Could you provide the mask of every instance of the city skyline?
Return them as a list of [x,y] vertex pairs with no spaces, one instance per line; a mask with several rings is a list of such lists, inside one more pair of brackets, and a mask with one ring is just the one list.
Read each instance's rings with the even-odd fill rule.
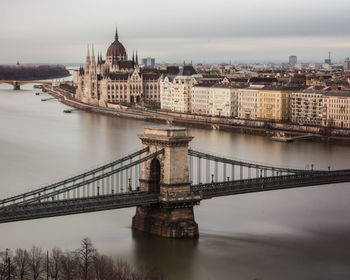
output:
[[298,62],[323,62],[328,56],[328,51],[332,51],[332,62],[341,62],[350,55],[350,32],[347,27],[350,22],[348,15],[350,11],[350,2],[342,0],[320,2],[312,0],[305,3],[301,1],[285,1],[281,3],[274,0],[260,1],[255,0],[226,2],[222,0],[211,2],[195,1],[187,2],[179,0],[176,5],[164,5],[162,1],[154,0],[145,2],[137,1],[130,3],[105,1],[76,1],[72,3],[65,0],[53,6],[45,1],[39,0],[28,2],[16,0],[4,2],[0,20],[1,25],[7,27],[0,30],[0,63],[14,63],[18,60],[23,63],[38,62],[55,62],[64,63],[85,61],[86,44],[95,44],[95,51],[101,51],[104,55],[114,33],[115,25],[118,25],[120,39],[129,51],[138,50],[140,57],[155,57],[157,62],[179,63],[185,60],[197,63],[225,63],[288,62],[289,55],[298,55]]

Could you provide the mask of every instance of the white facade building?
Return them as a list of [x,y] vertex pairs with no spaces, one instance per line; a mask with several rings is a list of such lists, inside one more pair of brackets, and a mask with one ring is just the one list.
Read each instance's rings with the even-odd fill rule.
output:
[[209,95],[209,114],[214,116],[218,116],[233,117],[237,116],[238,108],[238,100],[237,95],[238,89],[230,85],[220,84],[216,84],[210,88]]
[[167,109],[172,111],[186,113],[191,112],[192,87],[196,84],[201,80],[202,76],[197,74],[192,65],[184,65],[179,74],[175,76],[166,76],[160,80],[160,91],[161,109]]
[[195,114],[201,114],[208,115],[209,113],[209,102],[210,88],[211,86],[207,84],[200,84],[192,86],[192,90],[191,107],[191,112]]
[[189,76],[176,76],[173,81],[172,85],[171,86],[171,96],[173,104],[172,105],[173,111],[186,113],[190,112],[191,98],[191,91],[192,87],[196,82],[196,81],[193,77]]
[[258,109],[259,89],[257,88],[246,88],[244,89],[238,89],[238,118],[243,119],[257,119],[258,115]]
[[350,92],[340,91],[330,91],[323,94],[323,126],[329,126],[343,128],[350,128]]
[[173,76],[166,76],[160,79],[160,97],[161,109],[173,111],[173,105],[172,101],[171,90],[172,82],[174,78]]

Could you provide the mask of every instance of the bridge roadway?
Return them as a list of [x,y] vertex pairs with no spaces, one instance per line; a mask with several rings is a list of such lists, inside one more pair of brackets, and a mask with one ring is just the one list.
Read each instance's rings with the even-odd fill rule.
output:
[[[135,191],[121,194],[103,195],[84,198],[69,199],[54,201],[37,202],[23,205],[7,206],[0,208],[0,223],[4,223],[34,219],[100,211],[130,207],[150,205],[159,203],[158,194]],[[192,185],[190,190],[194,193],[199,193],[202,199],[210,199],[215,197],[276,190],[339,183],[350,182],[350,169],[344,170],[317,172],[301,173],[290,175],[267,177],[233,181],[219,182],[207,184]],[[171,204],[175,205],[183,201],[180,196],[177,201],[171,200]],[[168,203],[163,201],[162,203]]]
[[345,170],[327,171],[320,171],[304,173],[299,173],[291,175],[276,176],[270,177],[265,177],[233,181],[222,182],[196,185],[191,186],[192,191],[200,191],[203,199],[208,199],[221,196],[234,195],[257,192],[277,190],[322,185],[329,184],[350,182],[350,169]]
[[109,195],[102,195],[98,196],[74,199],[70,199],[55,201],[42,202],[31,204],[17,206],[13,207],[9,206],[0,208],[0,223],[4,223],[49,217],[61,216],[84,213],[108,210],[146,205],[154,204],[158,202],[158,194],[150,194],[145,192],[133,191],[128,193]]

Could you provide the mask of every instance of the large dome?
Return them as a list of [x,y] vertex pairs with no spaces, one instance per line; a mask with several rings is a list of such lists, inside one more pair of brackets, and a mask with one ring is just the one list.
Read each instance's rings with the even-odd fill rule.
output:
[[127,56],[125,48],[122,44],[123,43],[120,43],[118,39],[118,34],[116,29],[115,40],[109,47],[107,51],[106,57],[107,56],[108,56],[120,58],[126,59]]

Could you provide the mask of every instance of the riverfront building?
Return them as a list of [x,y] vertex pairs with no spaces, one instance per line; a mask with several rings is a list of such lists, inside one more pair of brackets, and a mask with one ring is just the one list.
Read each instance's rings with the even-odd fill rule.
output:
[[197,114],[210,115],[215,116],[236,117],[238,113],[238,88],[231,84],[223,83],[218,83],[213,85],[201,83],[193,86],[192,90],[191,107],[191,112]]
[[265,87],[259,90],[258,105],[258,118],[261,119],[266,120],[281,121],[285,121],[290,119],[290,103],[291,89],[286,88]]
[[193,86],[192,89],[191,96],[192,94],[191,103],[191,112],[195,114],[199,114],[208,115],[209,113],[209,101],[210,87],[211,85],[201,83]]
[[[114,42],[109,46],[104,59],[100,52],[95,59],[94,47],[88,48],[85,64],[74,72],[73,81],[75,88],[67,90],[77,99],[86,103],[104,107],[120,109],[122,105],[144,106],[182,113],[191,113],[200,115],[223,116],[243,119],[286,122],[320,126],[350,128],[349,112],[349,95],[348,91],[350,80],[349,75],[342,70],[333,70],[325,71],[309,70],[294,72],[276,68],[270,69],[250,67],[242,67],[238,69],[230,66],[220,65],[215,68],[213,65],[196,67],[202,74],[198,73],[192,65],[160,65],[158,70],[150,67],[154,67],[152,58],[145,60],[143,65],[139,65],[138,54],[134,53],[129,57],[124,46],[120,41],[116,30]],[[345,59],[344,64],[344,69],[349,71],[349,59]],[[314,88],[323,87],[322,91],[311,89],[305,90],[306,85]],[[296,58],[291,57],[291,64],[296,63]]]
[[255,87],[253,87],[248,88],[244,88],[238,89],[237,93],[238,101],[238,111],[237,109],[238,118],[245,119],[257,119],[258,115],[258,107],[259,89]]
[[323,105],[322,92],[320,91],[309,90],[305,90],[300,92],[293,92],[291,95],[291,118],[292,122],[301,124],[318,125],[322,125],[322,119]]
[[325,126],[345,128],[350,128],[350,91],[328,91],[323,94],[323,125]]
[[228,84],[217,84],[210,87],[209,98],[209,115],[215,116],[236,117],[238,112],[238,98],[237,94],[238,88]]
[[160,98],[159,94],[160,90],[159,87],[160,73],[150,69],[141,69],[138,62],[138,54],[133,54],[131,59],[129,59],[125,48],[119,40],[117,30],[115,36],[115,40],[110,46],[107,51],[105,60],[102,59],[102,54],[98,54],[96,62],[93,46],[90,55],[90,51],[88,47],[85,65],[75,72],[73,80],[77,87],[76,94],[76,98],[87,103],[106,107],[110,104],[117,103],[141,104],[146,103],[160,103]]
[[178,74],[174,76],[172,75],[165,75],[160,81],[160,89],[161,109],[167,109],[173,111],[185,113],[191,112],[192,87],[200,82],[202,76],[197,74],[192,65],[184,65]]

